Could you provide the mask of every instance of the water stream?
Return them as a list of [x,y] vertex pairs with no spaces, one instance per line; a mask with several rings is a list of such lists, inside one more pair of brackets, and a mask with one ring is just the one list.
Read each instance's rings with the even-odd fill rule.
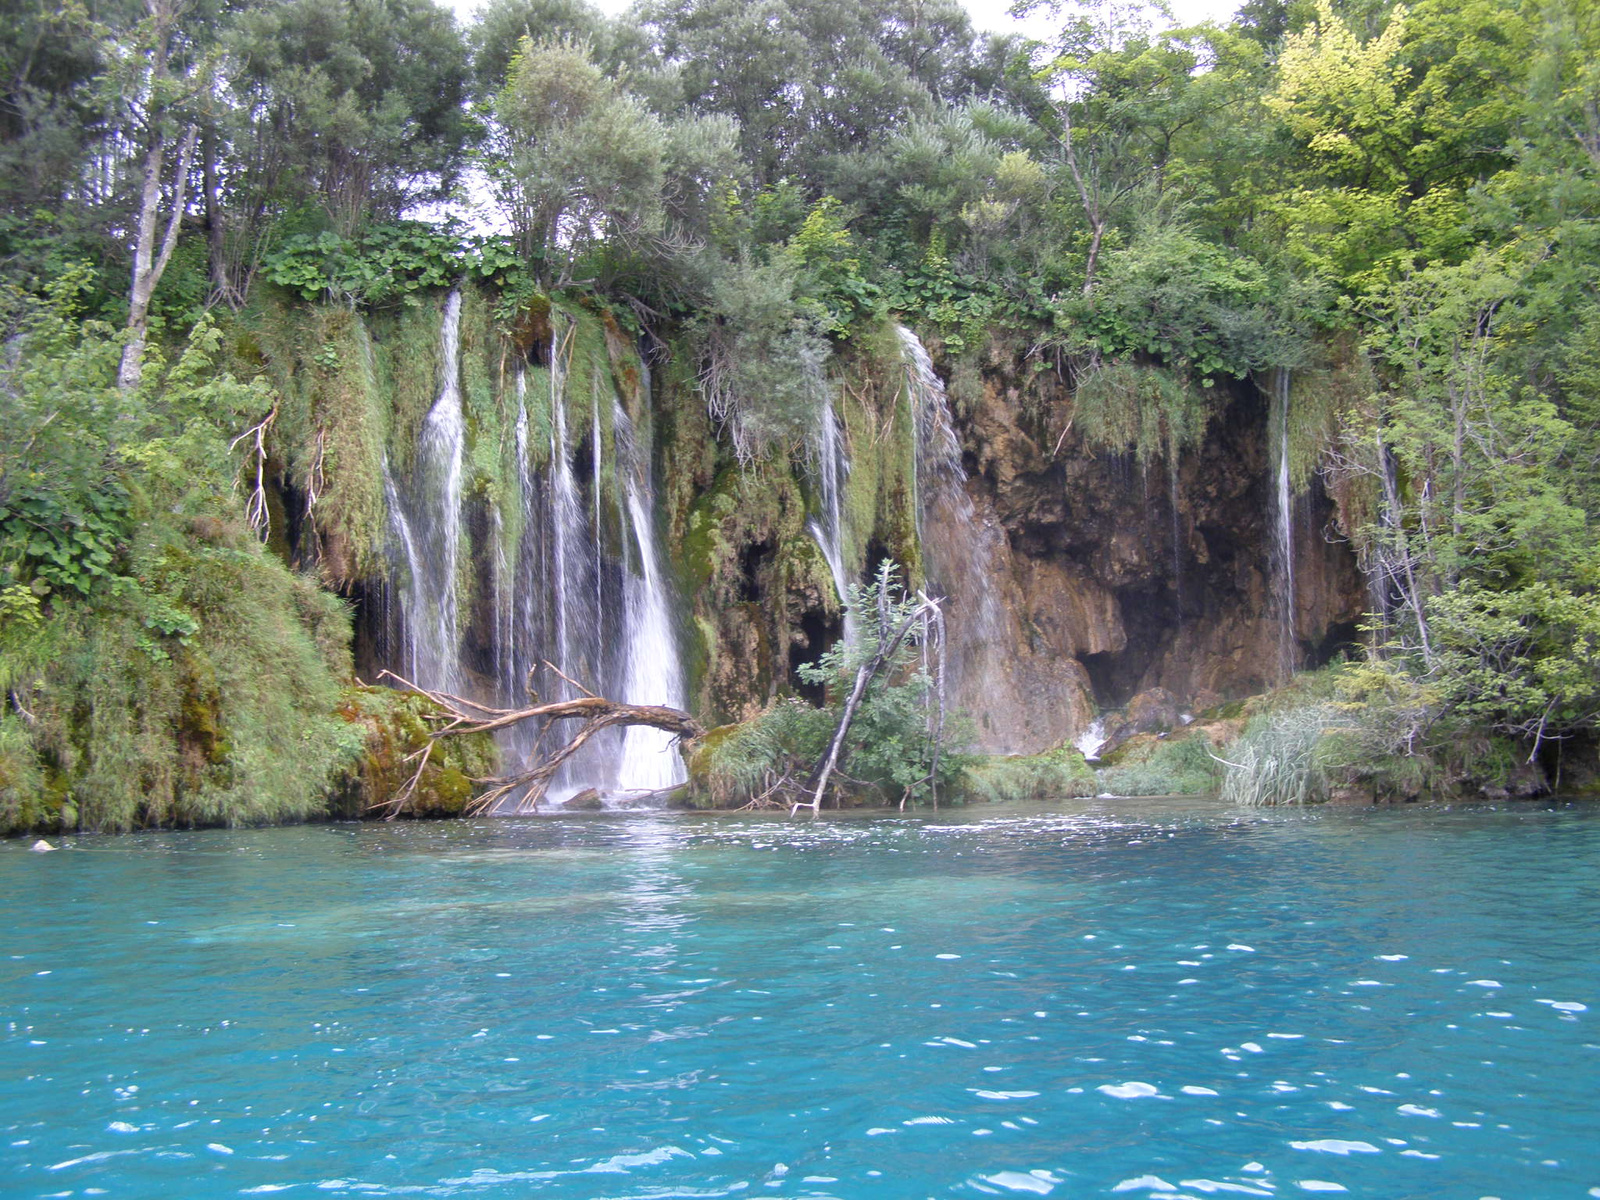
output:
[[[1004,532],[988,513],[980,514],[967,492],[960,445],[943,381],[934,371],[927,351],[913,331],[901,326],[896,328],[902,344],[906,378],[917,426],[918,529],[930,591],[947,598],[948,676],[955,707],[963,708],[978,718],[1006,707],[1012,651],[1004,607],[996,587],[1004,571]],[[1008,752],[1003,727],[986,738],[980,727],[980,742],[991,752]]]
[[454,290],[447,296],[441,325],[438,397],[423,421],[409,498],[402,498],[386,467],[386,492],[390,503],[391,521],[406,560],[408,578],[405,629],[405,657],[412,682],[426,688],[456,692],[460,687],[460,635],[457,607],[457,582],[462,530],[461,496],[465,424],[460,388],[460,337],[461,292]]
[[[828,566],[841,605],[847,605],[849,580],[845,562],[847,535],[842,497],[843,487],[850,470],[834,405],[830,396],[820,411],[812,452],[820,509],[819,514],[808,521],[807,529],[819,547]],[[845,641],[854,642],[857,626],[855,613],[846,606],[843,619]]]
[[1296,636],[1296,610],[1294,498],[1291,476],[1290,451],[1291,447],[1290,422],[1292,371],[1281,367],[1274,370],[1269,409],[1269,441],[1272,476],[1272,611],[1278,634],[1278,678],[1285,683],[1301,663]]
[[[625,573],[626,656],[622,698],[629,703],[685,707],[684,680],[672,627],[671,593],[666,583],[654,527],[654,488],[649,454],[639,443],[630,420],[619,403],[614,410],[618,467],[621,472],[632,544]],[[673,787],[686,781],[686,773],[672,734],[645,726],[630,726],[625,731],[616,785],[624,791],[651,791]]]

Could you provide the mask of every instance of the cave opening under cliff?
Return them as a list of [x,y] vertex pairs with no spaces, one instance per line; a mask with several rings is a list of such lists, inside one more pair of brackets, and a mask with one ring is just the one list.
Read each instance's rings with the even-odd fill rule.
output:
[[820,706],[826,703],[826,684],[805,682],[800,673],[800,667],[817,664],[828,650],[837,643],[842,635],[842,623],[815,608],[801,613],[799,624],[799,636],[791,641],[788,654],[788,683],[793,692],[810,703]]
[[1123,650],[1080,655],[1080,661],[1088,674],[1096,703],[1102,708],[1120,708],[1142,689],[1148,671],[1159,659],[1174,635],[1176,596],[1171,589],[1159,585],[1148,588],[1119,590],[1116,595],[1126,637]]

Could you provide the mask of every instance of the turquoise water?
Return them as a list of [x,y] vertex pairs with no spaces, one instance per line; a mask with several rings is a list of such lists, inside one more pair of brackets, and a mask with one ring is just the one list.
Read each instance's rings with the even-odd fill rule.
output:
[[662,815],[79,838],[55,855],[0,845],[2,1040],[0,1044],[0,1195],[207,1198],[232,1195],[526,1197],[1301,1196],[1600,1197],[1600,808],[1579,805],[1499,810],[1236,812],[1206,801],[1104,801],[1044,814],[986,808],[955,816],[783,820]]

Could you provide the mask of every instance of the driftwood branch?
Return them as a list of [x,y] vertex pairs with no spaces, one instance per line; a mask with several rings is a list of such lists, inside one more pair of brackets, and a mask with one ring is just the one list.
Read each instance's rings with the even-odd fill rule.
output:
[[[581,720],[582,724],[557,750],[534,757],[520,770],[503,777],[474,780],[489,786],[468,804],[466,815],[478,815],[492,811],[501,799],[520,790],[523,794],[516,807],[518,813],[534,811],[560,767],[602,730],[614,726],[641,725],[660,729],[684,740],[702,737],[704,730],[687,712],[667,706],[626,704],[590,694],[571,699],[539,703],[517,710],[497,709],[444,692],[426,689],[386,670],[380,674],[407,690],[427,698],[436,708],[429,718],[443,723],[429,734],[429,743],[420,754],[422,761],[408,783],[379,806],[390,821],[399,814],[418,786],[435,742],[444,737],[473,733],[491,733],[531,720],[540,722],[547,731],[554,721]],[[564,679],[571,680],[551,664],[545,664]]]

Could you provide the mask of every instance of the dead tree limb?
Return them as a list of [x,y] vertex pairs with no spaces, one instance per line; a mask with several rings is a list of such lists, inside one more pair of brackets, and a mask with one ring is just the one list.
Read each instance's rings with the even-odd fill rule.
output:
[[379,807],[386,811],[385,819],[394,820],[418,786],[435,741],[444,737],[474,733],[492,733],[532,719],[542,723],[545,730],[559,720],[581,719],[583,724],[560,748],[531,760],[523,769],[506,776],[473,781],[490,786],[471,801],[465,811],[468,816],[490,812],[506,796],[521,790],[516,812],[534,811],[560,767],[602,730],[614,726],[641,725],[660,729],[682,740],[702,737],[704,730],[687,712],[667,706],[625,704],[592,695],[542,703],[515,710],[496,709],[443,692],[425,689],[389,671],[379,673],[405,689],[428,699],[436,708],[429,718],[443,723],[429,734],[430,740],[422,763],[406,785]]

